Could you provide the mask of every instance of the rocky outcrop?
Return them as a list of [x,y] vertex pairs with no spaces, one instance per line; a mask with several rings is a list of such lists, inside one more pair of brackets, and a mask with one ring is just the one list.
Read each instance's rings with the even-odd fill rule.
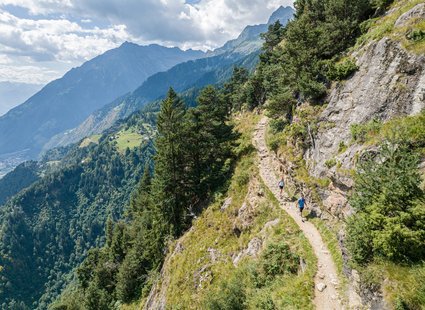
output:
[[[351,212],[345,197],[346,193],[353,185],[349,172],[354,166],[354,160],[362,150],[362,146],[351,143],[350,127],[355,124],[365,123],[373,119],[385,121],[397,116],[418,114],[425,106],[425,56],[412,54],[405,50],[399,43],[388,38],[384,38],[378,41],[371,42],[353,55],[357,62],[359,69],[350,79],[334,86],[328,99],[329,104],[320,116],[320,123],[329,125],[323,126],[315,138],[315,145],[305,153],[305,157],[311,175],[322,178],[327,177],[332,180],[332,187],[323,193],[324,207],[334,215],[344,217]],[[410,17],[417,16],[417,11],[423,7],[411,9],[416,13],[408,12],[400,17],[397,22],[401,25]],[[330,169],[326,163],[332,159],[336,165]],[[342,151],[340,145],[344,146]]]
[[420,3],[410,10],[399,17],[395,23],[395,26],[398,27],[404,26],[407,23],[413,19],[425,19],[425,3]]
[[254,237],[249,243],[247,248],[236,255],[233,259],[233,263],[236,267],[238,264],[243,258],[248,257],[257,257],[258,253],[261,251],[263,243],[263,239],[256,237]]

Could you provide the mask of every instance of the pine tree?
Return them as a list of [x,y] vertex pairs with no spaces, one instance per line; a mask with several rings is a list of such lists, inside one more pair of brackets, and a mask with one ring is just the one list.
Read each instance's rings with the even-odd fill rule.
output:
[[184,155],[186,147],[185,126],[185,121],[186,108],[184,103],[177,95],[172,88],[170,89],[165,100],[162,103],[157,122],[158,132],[156,143],[157,154],[155,158],[155,177],[153,183],[153,187],[154,203],[158,204],[162,210],[165,222],[170,224],[170,232],[175,236],[180,235],[184,227],[186,202],[185,183],[185,166]]
[[106,246],[109,247],[111,246],[113,235],[114,223],[111,215],[109,215],[107,220],[105,229],[106,241]]
[[144,173],[139,183],[138,188],[136,192],[133,196],[130,203],[130,211],[131,217],[137,216],[149,203],[149,199],[151,190],[152,177],[151,175],[149,163],[146,163],[144,169]]
[[188,113],[187,122],[188,152],[187,156],[189,184],[191,191],[190,201],[192,209],[197,207],[201,201],[205,201],[206,197],[219,186],[223,183],[229,171],[232,154],[232,147],[234,139],[233,127],[227,123],[228,119],[227,107],[224,99],[218,90],[210,85],[202,90],[197,100],[199,105]]
[[239,111],[244,103],[244,99],[245,94],[243,91],[243,87],[249,78],[249,74],[248,70],[242,67],[234,67],[232,76],[228,82],[224,84],[223,92],[228,114],[233,110]]
[[284,37],[285,33],[285,29],[282,25],[278,19],[274,24],[269,25],[267,33],[261,34],[261,38],[264,40],[263,47],[264,54],[261,60],[267,62],[267,57],[263,57],[270,54],[277,45],[281,43]]
[[424,241],[425,237],[425,193],[420,187],[421,179],[418,169],[418,156],[408,148],[402,145],[385,144],[380,147],[380,154],[376,156],[368,156],[360,162],[355,180],[356,184],[354,192],[350,202],[357,213],[350,218],[347,229],[348,233],[348,246],[355,261],[359,263],[364,263],[374,258],[379,257],[399,262],[414,261],[422,261],[425,257]]

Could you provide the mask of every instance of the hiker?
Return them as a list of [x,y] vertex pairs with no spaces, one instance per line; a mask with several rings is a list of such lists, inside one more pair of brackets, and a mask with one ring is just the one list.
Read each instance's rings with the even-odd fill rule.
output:
[[282,194],[284,187],[284,178],[282,177],[278,184],[278,185],[280,189],[280,196],[282,199]]
[[301,193],[301,197],[299,198],[297,202],[300,213],[301,218],[304,223],[304,221],[302,213],[306,204],[306,203],[303,193]]

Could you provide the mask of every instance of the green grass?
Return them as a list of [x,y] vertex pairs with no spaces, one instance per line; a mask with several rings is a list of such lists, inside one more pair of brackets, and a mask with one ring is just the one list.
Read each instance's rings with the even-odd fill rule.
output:
[[425,134],[425,111],[415,116],[399,117],[394,118],[384,123],[373,120],[364,124],[357,124],[352,126],[351,130],[353,142],[360,143],[366,145],[376,145],[386,140],[407,142],[414,148],[424,148]]
[[425,309],[425,265],[405,266],[387,262],[376,262],[364,267],[356,267],[359,271],[364,286],[372,289],[373,290],[382,287],[383,296],[386,302],[394,309],[409,309],[416,310]]
[[79,146],[80,148],[84,148],[88,146],[93,143],[96,144],[98,144],[100,139],[102,135],[98,134],[99,135],[93,135],[84,139]]
[[[313,309],[312,300],[314,296],[314,286],[313,279],[316,272],[317,261],[308,242],[296,224],[279,206],[276,199],[266,188],[259,178],[258,173],[256,153],[250,144],[252,140],[252,134],[259,117],[252,114],[244,114],[236,122],[237,128],[242,134],[240,140],[243,144],[240,148],[243,154],[239,160],[226,195],[218,196],[214,202],[194,221],[192,229],[179,240],[184,250],[174,255],[166,262],[165,269],[170,275],[168,289],[166,293],[167,303],[171,309],[204,309],[208,299],[212,295],[222,297],[220,288],[225,287],[238,290],[232,283],[232,279],[236,279],[246,295],[245,305],[246,309],[258,309],[259,305],[263,305],[271,302],[279,309]],[[275,277],[264,286],[256,287],[255,282],[255,271],[258,259],[244,258],[236,268],[233,264],[231,257],[246,248],[250,240],[259,235],[265,224],[277,218],[281,219],[280,224],[268,229],[265,235],[265,246],[271,242],[285,242],[293,253],[303,258],[306,263],[306,270],[297,274],[282,274]],[[243,229],[239,237],[234,232],[234,226],[238,221],[237,217],[238,211],[245,201],[249,190],[254,191],[250,196],[254,198],[251,223],[247,228]],[[203,268],[202,274],[209,280],[203,283],[202,287],[195,287],[199,280],[196,275]],[[224,212],[220,209],[226,197],[232,197],[232,203]],[[212,262],[208,249],[214,249],[219,252],[217,262]],[[257,192],[263,192],[258,196]]]
[[425,30],[425,21],[417,19],[413,19],[404,26],[402,27],[395,27],[394,24],[400,16],[411,9],[418,4],[423,2],[423,0],[399,0],[394,3],[391,8],[398,8],[390,14],[366,22],[369,26],[369,30],[359,38],[355,47],[354,48],[355,50],[374,40],[379,40],[386,36],[401,43],[404,48],[417,54],[421,54],[425,52],[425,40],[417,41],[416,42],[408,39],[406,35],[410,30]]
[[118,133],[115,140],[117,144],[117,148],[120,152],[124,153],[127,148],[132,149],[136,147],[140,146],[143,140],[143,136],[132,128],[125,130]]

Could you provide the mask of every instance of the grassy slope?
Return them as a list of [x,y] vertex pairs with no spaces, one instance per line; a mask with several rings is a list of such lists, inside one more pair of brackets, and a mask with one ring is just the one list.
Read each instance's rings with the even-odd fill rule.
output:
[[412,19],[407,24],[402,27],[395,27],[394,24],[400,16],[411,9],[418,4],[423,2],[423,0],[396,0],[390,9],[390,13],[382,17],[368,21],[364,24],[369,28],[368,32],[358,39],[357,45],[353,49],[357,50],[363,45],[374,40],[378,40],[386,36],[396,41],[401,42],[402,46],[408,50],[417,54],[425,53],[425,40],[416,41],[409,40],[406,35],[412,30],[420,30],[425,31],[425,20]]
[[[249,309],[255,309],[271,298],[278,309],[311,309],[314,290],[313,277],[316,271],[316,259],[308,242],[303,236],[294,222],[280,209],[276,200],[258,178],[255,153],[251,144],[251,137],[258,117],[251,114],[245,114],[236,121],[238,130],[242,133],[240,148],[250,152],[239,160],[226,195],[219,195],[215,200],[194,222],[193,228],[178,241],[184,250],[180,253],[176,254],[168,261],[165,267],[170,275],[169,284],[166,294],[168,306],[172,309],[193,309],[206,308],[205,300],[212,296],[216,296],[223,284],[230,279],[237,279],[238,283],[243,286],[246,296],[245,306]],[[255,268],[257,259],[245,258],[239,263],[237,269],[232,262],[232,256],[246,248],[250,240],[259,235],[265,223],[280,218],[279,224],[268,229],[264,239],[265,246],[272,242],[286,242],[292,251],[301,257],[307,263],[304,272],[300,271],[296,274],[276,276],[264,286],[258,287],[254,286],[255,277],[251,271]],[[237,237],[233,230],[239,209],[246,200],[249,189],[265,193],[255,199],[251,225]],[[224,211],[220,209],[226,197],[231,197],[232,201],[229,207]],[[206,279],[201,286],[196,287],[199,282],[197,275],[201,269]],[[208,249],[214,249],[219,253],[216,261],[212,262]],[[132,309],[141,306],[136,304],[123,309]]]
[[84,139],[79,146],[81,148],[87,147],[88,146],[93,143],[96,144],[98,144],[100,139],[102,135],[98,134],[97,135],[93,135]]
[[134,129],[130,127],[130,129],[120,131],[116,136],[115,140],[117,144],[117,148],[122,154],[127,148],[132,149],[141,144],[142,142],[143,136]]

